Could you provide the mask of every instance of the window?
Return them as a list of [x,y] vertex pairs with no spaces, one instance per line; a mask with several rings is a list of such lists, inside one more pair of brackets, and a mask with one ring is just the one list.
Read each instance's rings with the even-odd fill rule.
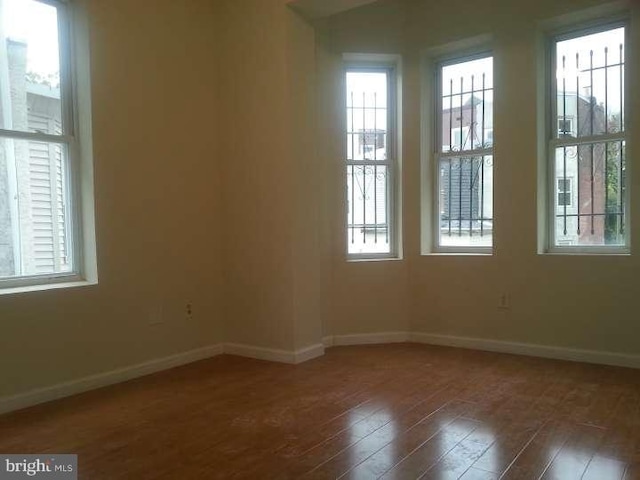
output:
[[438,211],[434,242],[436,251],[491,251],[493,230],[493,57],[487,55],[445,62],[437,66],[437,106],[436,137],[437,201]]
[[560,207],[568,206],[568,207],[572,206],[572,180],[570,179],[561,178],[557,180],[557,205]]
[[73,232],[79,232],[75,191],[78,144],[74,129],[74,111],[69,50],[68,14],[66,4],[54,1],[18,0],[4,0],[0,5],[0,287],[50,283],[70,278],[79,272],[79,240]]
[[581,252],[625,249],[627,245],[628,196],[626,179],[625,90],[625,25],[620,24],[556,37],[551,44],[551,71],[554,72],[551,90],[550,124],[558,127],[552,129],[549,141],[549,167],[552,204],[550,224],[550,247],[565,250],[578,247]]
[[347,190],[347,251],[350,257],[357,258],[393,257],[398,255],[394,189],[396,165],[394,128],[395,80],[393,67],[376,67],[363,68],[349,67],[346,72],[346,164]]
[[573,118],[558,118],[558,137],[561,138],[566,136],[570,136],[574,135],[573,132]]

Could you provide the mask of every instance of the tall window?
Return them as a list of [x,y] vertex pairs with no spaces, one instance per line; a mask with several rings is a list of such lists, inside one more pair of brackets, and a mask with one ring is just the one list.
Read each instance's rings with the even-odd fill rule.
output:
[[389,257],[397,255],[396,222],[394,195],[395,166],[394,105],[394,69],[375,67],[373,68],[348,68],[346,72],[346,138],[347,216],[347,236],[348,254],[353,258]]
[[75,219],[73,191],[72,186],[75,177],[72,164],[77,147],[73,124],[72,88],[70,78],[69,37],[66,4],[54,1],[18,0],[0,0],[0,287],[36,283],[47,283],[57,278],[72,276],[78,267],[78,244],[73,236]]
[[436,125],[436,150],[438,223],[435,230],[435,248],[440,251],[490,251],[492,246],[493,228],[493,57],[485,55],[470,59],[451,61],[440,64],[437,71],[437,99],[438,111]]
[[628,211],[625,145],[625,25],[613,26],[556,37],[552,43],[552,79],[550,115],[549,166],[551,191],[550,248],[569,249],[576,246],[582,251],[613,248],[618,250],[626,247]]

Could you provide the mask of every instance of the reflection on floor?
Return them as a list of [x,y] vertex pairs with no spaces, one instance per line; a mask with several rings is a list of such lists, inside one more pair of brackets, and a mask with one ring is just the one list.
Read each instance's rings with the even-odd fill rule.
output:
[[640,371],[449,348],[400,344],[396,345],[331,348],[324,357],[296,366],[278,364],[229,356],[222,356],[104,389],[0,417],[0,453],[78,453],[81,479],[99,480],[104,479],[317,478],[400,479],[415,478],[478,479],[640,479]]

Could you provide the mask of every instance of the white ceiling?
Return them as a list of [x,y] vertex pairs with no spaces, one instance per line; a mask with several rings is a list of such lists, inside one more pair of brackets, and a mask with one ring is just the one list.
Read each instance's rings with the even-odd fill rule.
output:
[[310,19],[316,19],[336,14],[348,10],[368,4],[376,2],[378,0],[290,0],[289,5],[306,17]]

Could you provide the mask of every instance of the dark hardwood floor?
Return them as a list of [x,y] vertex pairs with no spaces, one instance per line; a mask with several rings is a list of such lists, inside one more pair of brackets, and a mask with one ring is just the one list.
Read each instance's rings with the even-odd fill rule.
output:
[[0,417],[0,453],[78,453],[80,478],[85,480],[246,478],[251,479],[329,479],[333,478],[436,479],[541,479],[627,480],[640,478],[640,371],[635,370],[413,344],[331,348],[324,357],[296,366],[271,363],[225,355],[121,384]]

